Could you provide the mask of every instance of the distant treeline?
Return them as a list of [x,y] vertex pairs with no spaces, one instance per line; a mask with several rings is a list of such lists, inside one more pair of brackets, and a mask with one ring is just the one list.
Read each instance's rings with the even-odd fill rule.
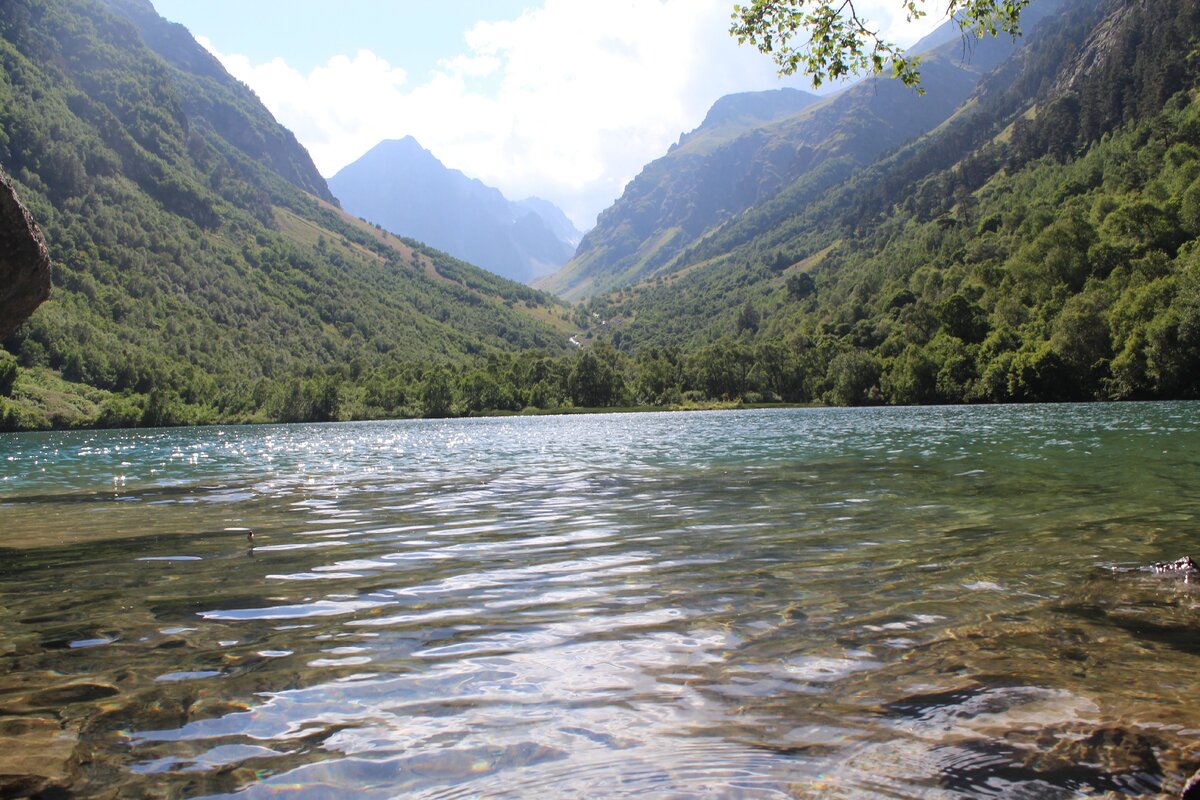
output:
[[[833,358],[821,347],[808,354],[830,362],[817,368],[817,363],[777,341],[757,341],[748,333],[740,338],[730,337],[688,354],[672,349],[648,348],[634,355],[621,353],[604,338],[570,356],[555,356],[538,352],[492,355],[469,367],[446,364],[398,363],[360,372],[355,365],[325,368],[285,380],[262,379],[241,394],[221,393],[222,404],[188,401],[175,389],[165,385],[144,394],[130,390],[93,395],[94,411],[60,419],[28,419],[21,416],[16,405],[0,397],[0,428],[169,426],[231,422],[295,422],[424,417],[447,417],[541,410],[598,409],[635,406],[669,408],[725,402],[850,402],[859,364],[852,359]],[[15,381],[20,372],[27,392],[52,390],[53,373],[45,369],[21,370],[13,357],[0,350],[0,395],[23,390]]]

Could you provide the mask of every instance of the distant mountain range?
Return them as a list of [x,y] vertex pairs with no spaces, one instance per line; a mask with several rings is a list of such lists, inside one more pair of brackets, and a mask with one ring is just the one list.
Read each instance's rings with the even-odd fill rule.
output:
[[412,137],[382,142],[328,180],[330,189],[349,212],[398,235],[414,238],[459,258],[513,280],[528,283],[561,267],[571,258],[582,236],[561,210],[546,200],[531,198],[515,202],[506,199],[500,191],[443,164]]

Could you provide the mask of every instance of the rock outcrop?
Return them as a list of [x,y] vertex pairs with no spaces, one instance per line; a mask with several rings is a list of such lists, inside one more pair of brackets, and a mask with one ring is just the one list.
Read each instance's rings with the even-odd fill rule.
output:
[[7,336],[31,314],[50,294],[51,263],[44,237],[29,212],[20,201],[8,176],[0,169],[0,338]]

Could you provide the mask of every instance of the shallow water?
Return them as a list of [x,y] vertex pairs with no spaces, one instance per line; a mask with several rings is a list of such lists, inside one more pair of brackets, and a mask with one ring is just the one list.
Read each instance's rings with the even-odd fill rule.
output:
[[0,777],[24,763],[28,781],[83,797],[736,797],[1067,797],[1172,792],[1199,766],[1197,588],[1135,568],[1199,549],[1200,406],[1191,403],[963,408],[758,411],[0,435]]

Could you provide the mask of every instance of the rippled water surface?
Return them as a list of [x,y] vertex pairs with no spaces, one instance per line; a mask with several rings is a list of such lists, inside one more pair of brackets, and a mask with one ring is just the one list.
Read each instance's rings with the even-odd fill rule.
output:
[[0,447],[0,793],[43,791],[47,796],[187,798],[602,797],[1012,797],[1149,796],[1175,790],[1200,764],[1200,598],[1194,586],[1137,567],[1200,551],[1200,407],[1192,403],[1073,406],[727,412],[4,435]]

